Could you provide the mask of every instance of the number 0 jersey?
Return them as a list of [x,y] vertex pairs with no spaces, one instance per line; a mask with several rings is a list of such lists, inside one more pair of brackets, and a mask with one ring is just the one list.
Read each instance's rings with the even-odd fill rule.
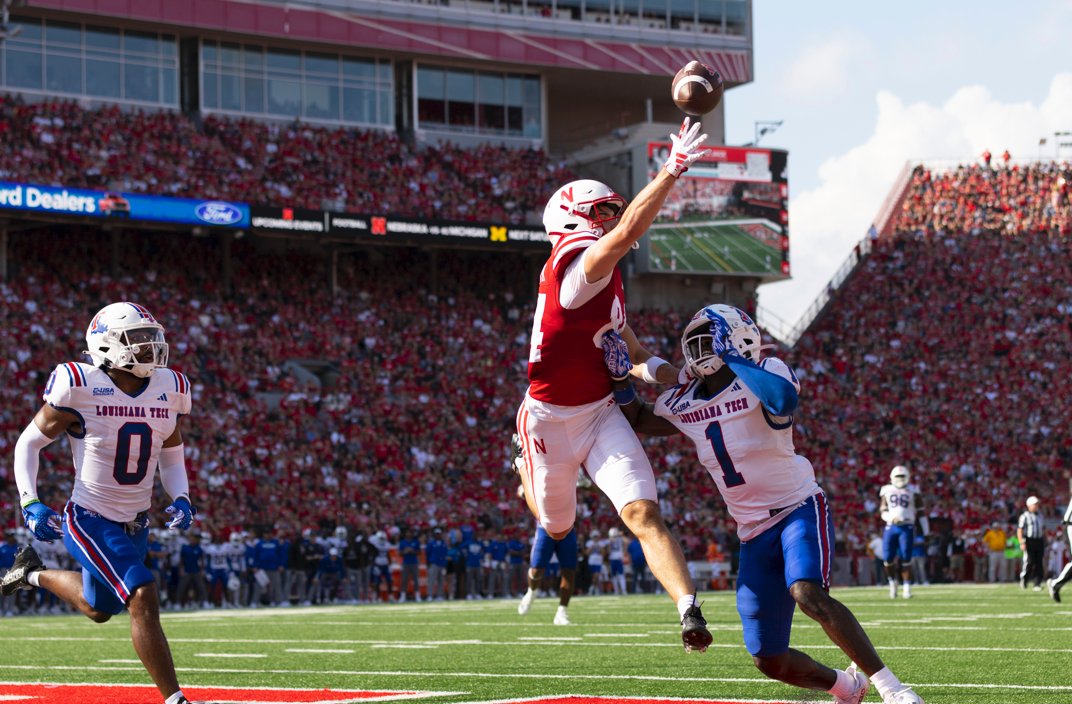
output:
[[610,329],[620,333],[626,324],[624,291],[619,270],[616,266],[609,277],[595,285],[602,287],[590,299],[573,309],[562,306],[560,295],[570,265],[575,262],[582,266],[581,255],[600,238],[592,232],[578,232],[560,237],[541,273],[530,350],[528,376],[530,383],[529,396],[537,401],[560,406],[580,406],[598,402],[609,397],[612,391],[611,380],[603,357],[602,334]]
[[81,425],[80,430],[68,429],[76,475],[71,499],[80,506],[115,522],[133,521],[139,512],[149,510],[159,454],[163,442],[172,435],[181,416],[189,413],[191,408],[190,383],[183,374],[164,368],[154,371],[140,392],[132,396],[121,390],[103,370],[86,364],[69,363],[59,365],[48,380],[43,398],[50,406],[77,415]]
[[916,507],[915,498],[918,492],[915,487],[909,486],[899,488],[887,483],[880,491],[880,498],[886,498],[886,509],[882,511],[882,520],[888,524],[899,525],[914,524],[915,520]]
[[[703,397],[704,383],[700,379],[670,389],[659,396],[654,408],[655,414],[668,420],[696,444],[698,457],[716,483],[738,528],[741,540],[748,540],[772,526],[791,512],[786,510],[772,516],[771,510],[795,507],[819,491],[812,466],[808,459],[795,453],[792,435],[793,416],[781,418],[770,415],[753,392],[738,377],[725,389],[709,399]],[[766,358],[759,366],[788,380],[799,390],[799,383],[789,366],[777,358]]]

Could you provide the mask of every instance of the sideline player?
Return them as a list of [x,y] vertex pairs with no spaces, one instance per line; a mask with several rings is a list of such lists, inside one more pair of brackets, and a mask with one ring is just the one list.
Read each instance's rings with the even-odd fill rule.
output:
[[[615,382],[615,396],[630,423],[640,433],[659,436],[684,434],[696,444],[698,458],[716,483],[739,530],[741,542],[737,605],[744,629],[745,643],[758,669],[768,677],[796,686],[830,692],[838,704],[860,704],[873,681],[886,704],[919,704],[923,701],[885,667],[858,621],[846,607],[829,596],[834,537],[831,512],[808,459],[795,454],[792,438],[793,414],[799,404],[799,384],[790,367],[774,357],[759,362],[760,332],[744,312],[727,305],[711,305],[698,312],[686,327],[682,341],[687,370],[694,379],[662,393],[652,407],[639,399],[631,387],[626,343],[609,332],[605,339],[607,365]],[[835,670],[788,646],[793,615],[797,603],[854,662],[845,671]]]
[[611,527],[608,532],[608,549],[609,573],[614,595],[624,595],[626,591],[626,583],[624,571],[624,542],[617,527]]
[[578,544],[576,530],[572,528],[566,536],[559,540],[554,540],[542,526],[537,526],[531,552],[530,565],[528,572],[528,589],[518,606],[519,615],[526,615],[538,593],[545,574],[552,563],[553,558],[557,558],[561,575],[559,590],[560,603],[553,621],[554,625],[572,625],[568,618],[567,609],[574,590],[578,557]]
[[[1072,559],[1064,567],[1061,572],[1057,577],[1047,581],[1047,585],[1051,598],[1056,602],[1061,602],[1060,590],[1063,585],[1072,580]],[[1062,518],[1061,530],[1069,548],[1072,552],[1072,498],[1070,498],[1070,502]],[[1069,492],[1072,496],[1072,474],[1066,472],[1065,475],[1069,480]]]
[[641,444],[620,413],[615,410],[610,379],[603,361],[602,334],[610,329],[623,335],[629,342],[636,375],[650,382],[675,383],[677,370],[641,347],[626,323],[624,292],[618,262],[649,228],[674,184],[690,165],[708,152],[700,147],[708,135],[698,135],[700,127],[686,118],[678,135],[671,135],[673,146],[662,171],[629,205],[606,185],[592,180],[573,181],[557,190],[545,207],[543,223],[554,249],[541,274],[531,339],[528,372],[530,385],[517,416],[517,431],[522,440],[524,469],[521,474],[528,507],[552,539],[563,539],[572,531],[576,515],[576,486],[580,465],[613,504],[623,521],[643,544],[652,571],[678,605],[686,650],[704,650],[711,643],[681,548],[662,522],[653,472]]
[[[93,365],[71,362],[59,365],[46,383],[43,405],[16,443],[14,470],[26,525],[37,539],[49,542],[62,538],[70,554],[83,566],[81,571],[46,569],[34,549],[25,547],[2,582],[3,595],[37,586],[49,590],[99,624],[128,608],[134,648],[167,704],[187,703],[179,686],[167,641],[160,624],[157,588],[152,573],[144,565],[149,533],[149,520],[155,473],[159,467],[162,486],[173,502],[165,511],[173,516],[167,528],[184,531],[190,528],[196,510],[191,507],[179,422],[191,409],[190,383],[184,375],[167,369],[168,351],[163,328],[143,306],[125,302],[108,305],[94,317],[85,335]],[[39,453],[65,431],[69,436],[75,467],[74,489],[61,517],[37,498]]]
[[899,559],[903,590],[903,598],[911,598],[912,565],[911,561],[915,535],[915,525],[917,510],[920,515],[919,519],[924,537],[929,533],[929,520],[924,514],[923,500],[917,488],[909,485],[909,473],[906,467],[899,465],[890,470],[890,483],[880,489],[880,515],[886,526],[883,534],[884,564],[890,587],[890,599],[897,598],[896,573]]

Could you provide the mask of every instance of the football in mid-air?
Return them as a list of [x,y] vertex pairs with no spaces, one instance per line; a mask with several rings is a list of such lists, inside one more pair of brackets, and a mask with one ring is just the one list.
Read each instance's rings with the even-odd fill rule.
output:
[[672,87],[672,96],[675,104],[688,115],[699,116],[709,113],[718,106],[722,98],[724,90],[723,79],[717,71],[697,61],[691,61],[674,76]]

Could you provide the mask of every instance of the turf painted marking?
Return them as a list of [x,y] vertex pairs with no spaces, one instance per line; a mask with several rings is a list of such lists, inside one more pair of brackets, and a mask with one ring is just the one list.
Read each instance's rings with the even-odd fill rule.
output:
[[332,653],[351,654],[355,652],[354,650],[344,649],[285,649],[285,652],[296,653]]
[[532,702],[540,702],[544,704],[666,704],[670,703],[679,704],[793,704],[784,701],[773,702],[769,700],[717,700],[674,698],[656,698],[566,694],[564,695],[550,695],[538,697],[497,700],[486,702],[471,702],[459,704],[526,704]]
[[[278,703],[323,704],[348,704],[362,702],[387,701],[457,695],[463,692],[305,689],[213,686],[209,687],[186,687],[183,691],[186,696],[229,704],[271,704]],[[50,683],[0,683],[0,701],[31,701],[35,704],[159,704],[160,695],[156,687],[141,685],[93,684],[74,685]]]
[[584,634],[585,637],[648,637],[649,634],[645,633],[630,633],[616,634],[594,633]]
[[519,637],[518,640],[523,641],[549,641],[553,642],[572,641],[581,641],[582,637],[568,637],[565,636],[561,637]]
[[227,654],[217,653],[196,653],[194,657],[217,658],[266,658],[268,654],[242,653],[231,653]]
[[142,661],[135,659],[101,659],[97,662],[104,663],[109,663],[132,664],[140,664]]
[[416,644],[377,644],[370,646],[373,648],[382,648],[405,649],[435,649],[439,647],[438,645]]

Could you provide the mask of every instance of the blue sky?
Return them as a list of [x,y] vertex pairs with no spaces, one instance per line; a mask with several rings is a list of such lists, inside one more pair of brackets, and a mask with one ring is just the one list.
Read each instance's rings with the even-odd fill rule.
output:
[[752,142],[755,120],[785,120],[779,131],[764,138],[760,145],[789,149],[791,254],[794,281],[761,287],[759,305],[794,323],[866,231],[906,159],[974,158],[986,148],[997,154],[1008,148],[1014,157],[1037,157],[1039,136],[1050,137],[1044,154],[1052,157],[1052,131],[1072,129],[1072,0],[1028,2],[947,1],[879,3],[754,0],[755,82],[726,93],[727,143]]

